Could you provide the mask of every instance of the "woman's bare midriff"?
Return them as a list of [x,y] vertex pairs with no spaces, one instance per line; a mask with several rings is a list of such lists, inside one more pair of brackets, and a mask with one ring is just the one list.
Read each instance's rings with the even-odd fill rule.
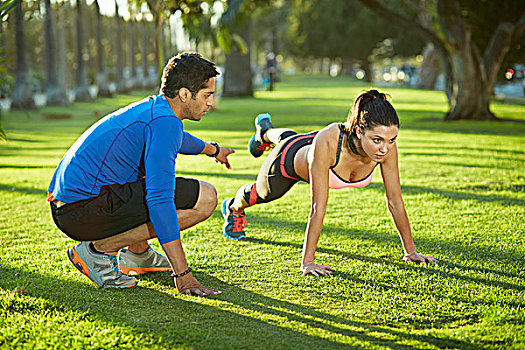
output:
[[308,150],[309,150],[311,146],[307,144],[307,146],[300,148],[296,154],[294,158],[294,167],[296,174],[300,176],[303,180],[309,181],[309,169],[307,157],[308,155]]

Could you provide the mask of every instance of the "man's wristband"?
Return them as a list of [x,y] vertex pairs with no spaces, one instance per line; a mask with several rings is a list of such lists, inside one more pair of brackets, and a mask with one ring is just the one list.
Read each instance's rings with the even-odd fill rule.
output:
[[189,268],[183,272],[178,274],[173,273],[170,275],[174,278],[177,278],[182,277],[188,274],[192,271],[192,268],[191,267],[187,267]]
[[208,154],[209,157],[214,157],[214,158],[218,156],[220,152],[220,147],[218,143],[214,141],[208,141],[210,142],[206,142],[209,144],[216,147],[216,152],[213,154]]

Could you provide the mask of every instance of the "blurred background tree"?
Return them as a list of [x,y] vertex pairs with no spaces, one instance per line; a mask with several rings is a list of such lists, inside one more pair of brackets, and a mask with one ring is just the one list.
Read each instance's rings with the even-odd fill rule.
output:
[[409,6],[388,7],[375,0],[359,0],[382,17],[416,32],[423,38],[433,43],[439,54],[447,82],[445,90],[449,99],[450,108],[445,117],[448,120],[464,119],[487,120],[496,118],[490,110],[490,102],[497,76],[506,55],[514,46],[519,44],[525,33],[525,2],[509,0],[492,1],[484,0],[479,1],[465,0],[437,0],[433,28],[424,26],[418,21],[407,16],[405,12]]
[[[409,56],[419,53],[424,42],[415,36],[392,27],[388,21],[377,17],[372,11],[362,6],[358,2],[342,0],[295,0],[288,19],[289,23],[289,30],[285,46],[290,54],[297,59],[308,58],[320,59],[326,57],[333,61],[340,60],[340,69],[347,74],[351,72],[351,66],[357,64],[364,72],[364,80],[372,82],[372,60],[399,55]],[[379,48],[383,44],[383,51]]]
[[[216,62],[222,70],[222,96],[252,97],[255,90],[268,82],[268,57],[272,57],[277,77],[285,73],[348,75],[371,82],[391,86],[399,84],[444,90],[451,106],[445,119],[495,119],[489,107],[497,79],[502,80],[507,66],[524,63],[523,38],[525,30],[525,2],[477,0],[392,0],[388,2],[372,0],[43,0],[22,0],[17,12],[2,16],[3,48],[10,59],[3,64],[2,98],[9,98],[12,108],[33,108],[37,105],[65,105],[75,98],[88,100],[97,95],[107,97],[136,88],[144,88],[153,94],[158,87],[161,72],[168,58],[180,51],[197,51]],[[2,6],[12,1],[1,1]],[[8,30],[3,30],[6,19]]]
[[[20,0],[7,0],[0,3],[0,82],[2,86],[7,85],[7,70],[5,64],[8,59],[5,54],[4,29],[4,22],[6,18],[7,14],[14,10],[15,7],[19,5]],[[7,137],[4,130],[2,126],[2,111],[0,108],[0,140],[7,141]],[[0,90],[0,94],[4,96],[5,92],[3,88]]]

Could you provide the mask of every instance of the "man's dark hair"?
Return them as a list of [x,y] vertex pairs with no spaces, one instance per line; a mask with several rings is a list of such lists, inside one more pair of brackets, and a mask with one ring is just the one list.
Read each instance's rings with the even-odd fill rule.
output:
[[214,63],[207,60],[197,53],[182,53],[172,57],[166,65],[163,71],[160,93],[170,98],[174,98],[181,88],[187,88],[192,94],[194,99],[196,93],[205,86],[209,79],[219,75]]

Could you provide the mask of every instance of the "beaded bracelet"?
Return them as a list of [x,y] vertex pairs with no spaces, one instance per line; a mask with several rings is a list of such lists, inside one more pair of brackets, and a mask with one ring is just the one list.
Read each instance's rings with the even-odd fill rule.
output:
[[191,267],[187,267],[189,268],[183,272],[178,274],[173,273],[170,275],[174,278],[177,278],[182,277],[186,275],[192,271],[192,268]]

